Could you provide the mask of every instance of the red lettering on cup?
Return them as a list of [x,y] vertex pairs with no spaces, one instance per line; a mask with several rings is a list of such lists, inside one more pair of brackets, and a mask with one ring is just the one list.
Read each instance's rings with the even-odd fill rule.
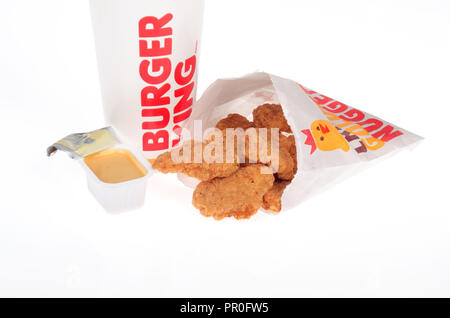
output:
[[149,16],[142,18],[139,22],[139,37],[144,38],[148,38],[168,36],[172,35],[172,28],[168,27],[163,27],[166,25],[172,20],[173,16],[170,12],[159,19],[153,16]]
[[160,130],[156,132],[155,133],[151,132],[144,133],[143,138],[143,151],[158,151],[168,149],[169,145],[169,135],[168,131],[164,130]]
[[[154,85],[162,83],[167,80],[170,75],[171,71],[171,61],[167,58],[163,58],[161,59],[156,59],[152,60],[152,64],[149,60],[144,60],[141,62],[139,70],[141,77],[146,83]],[[150,63],[152,66],[152,73],[159,73],[161,74],[153,77],[149,71]]]
[[143,136],[142,139],[142,151],[157,151],[169,149],[169,134],[166,128],[169,125],[171,117],[170,111],[167,106],[171,103],[170,91],[171,87],[170,83],[165,83],[169,78],[172,72],[172,63],[170,57],[172,54],[172,38],[168,37],[172,35],[173,31],[171,27],[168,27],[168,23],[173,19],[173,15],[169,13],[160,18],[149,16],[142,18],[139,22],[139,51],[140,57],[144,58],[139,65],[139,73],[141,78],[147,85],[141,91],[141,107],[153,107],[158,106],[158,108],[143,108],[141,112]]
[[170,111],[166,108],[151,108],[149,109],[143,109],[142,112],[142,117],[145,118],[147,117],[151,119],[155,119],[155,117],[160,117],[162,118],[158,121],[146,121],[142,123],[142,129],[147,130],[161,129],[166,127],[168,124],[170,120]]
[[[144,106],[160,106],[170,104],[170,98],[169,96],[165,96],[170,89],[171,88],[170,84],[167,83],[165,84],[159,88],[154,86],[148,86],[144,88],[141,92],[141,105]],[[151,98],[148,96],[151,94]]]
[[195,73],[196,65],[196,57],[195,55],[185,61],[184,66],[184,72],[188,72],[189,73],[185,76],[184,77],[182,73],[183,69],[183,63],[181,62],[176,66],[175,73],[175,81],[180,85],[185,85],[189,83],[192,79]]
[[174,109],[175,114],[183,111],[187,109],[192,106],[193,102],[193,98],[190,98],[194,87],[194,82],[190,83],[190,84],[175,90],[175,97],[181,97],[180,101],[177,104]]
[[[142,18],[139,22],[139,54],[142,59],[139,66],[139,74],[146,86],[140,91],[141,105],[141,116],[143,120],[140,128],[143,132],[142,139],[142,151],[157,151],[166,150],[178,144],[182,133],[181,123],[189,118],[192,112],[193,94],[195,86],[196,60],[196,54],[177,64],[173,73],[171,68],[175,63],[172,58],[173,48],[173,31],[169,24],[174,17],[170,12],[159,18],[150,16]],[[168,82],[172,75],[175,83],[171,82],[174,86]],[[175,103],[175,98],[177,102],[172,110],[169,106]],[[172,128],[168,125],[176,125]]]

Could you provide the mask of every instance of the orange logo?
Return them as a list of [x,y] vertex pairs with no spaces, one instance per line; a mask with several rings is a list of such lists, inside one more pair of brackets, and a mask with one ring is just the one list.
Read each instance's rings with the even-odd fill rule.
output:
[[326,120],[316,120],[311,124],[310,129],[306,129],[301,131],[307,136],[305,144],[311,146],[311,150],[310,154],[313,154],[317,148],[322,151],[331,151],[339,149],[343,150],[344,152],[348,152],[350,149],[350,147],[346,140],[344,136],[340,134],[336,127]]

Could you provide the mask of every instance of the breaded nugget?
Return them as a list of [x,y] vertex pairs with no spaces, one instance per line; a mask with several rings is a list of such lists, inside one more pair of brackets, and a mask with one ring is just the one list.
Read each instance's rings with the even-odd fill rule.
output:
[[[289,153],[282,148],[280,148],[279,154],[279,158],[278,169],[276,169],[276,174],[279,179],[286,180],[292,180],[294,177],[294,161]],[[273,166],[273,162],[271,162],[271,166]]]
[[244,130],[254,126],[253,122],[251,122],[245,117],[239,114],[230,114],[225,118],[221,119],[216,125],[216,128],[223,130],[229,128],[240,128],[244,129]]
[[292,159],[293,157],[294,167],[293,171],[294,175],[297,173],[298,169],[297,152],[297,150],[295,144],[295,140],[294,143],[291,147],[289,151],[291,156]]
[[[224,150],[222,163],[211,162],[210,158],[205,158],[204,151],[205,147],[209,144],[205,143],[197,142],[191,140],[186,142],[186,146],[181,149],[175,149],[170,152],[164,153],[158,156],[152,166],[163,173],[183,173],[187,175],[198,179],[202,181],[210,180],[217,177],[225,177],[230,175],[239,169],[239,164],[236,159],[232,162],[226,162],[226,158],[225,147]],[[175,161],[171,158],[177,158],[177,154],[181,158],[183,158],[185,149],[190,149],[190,159],[188,154],[186,160],[178,162],[179,160]],[[199,162],[194,162],[200,158]],[[177,152],[173,156],[173,152]]]
[[228,217],[234,217],[237,219],[249,218],[257,212],[262,205],[263,201],[263,195],[273,186],[274,178],[272,174],[261,173],[268,168],[258,163],[241,168],[233,174],[224,178],[216,178],[212,180],[201,182],[194,191],[192,204],[198,209],[202,215],[209,217],[211,216],[218,220]]
[[[254,159],[253,163],[257,162],[265,164],[271,164],[277,173],[279,178],[285,180],[291,180],[294,176],[297,170],[295,141],[294,136],[286,136],[281,133],[279,135],[279,145],[278,168],[272,163],[276,163],[270,158],[271,144],[271,129],[267,127],[267,156],[260,156],[259,151],[260,142],[259,137],[259,128],[254,128],[258,139],[257,153],[252,157],[250,153],[250,137],[249,130],[245,127],[253,128],[253,123],[249,122],[246,118],[238,114],[230,114],[228,117],[221,120],[216,124],[216,128],[223,130],[227,128],[243,128],[246,132],[244,143],[245,141],[245,159],[241,158],[244,150],[241,148],[237,148],[238,140],[237,136],[234,139],[235,146],[234,151],[239,155],[241,166],[246,166],[249,162],[249,158]],[[275,116],[281,116],[282,121],[286,121],[279,105],[263,105],[259,107],[261,110],[274,109]],[[225,141],[225,132],[223,135]],[[280,108],[277,111],[277,106]]]
[[[278,135],[279,139],[278,140],[279,145],[277,157],[275,152],[272,155],[272,145],[271,130],[267,128],[266,133],[259,128],[253,128],[255,132],[251,133],[247,130],[245,145],[245,156],[247,160],[246,162],[254,162],[255,160],[259,163],[270,165],[277,174],[278,178],[285,180],[291,180],[294,176],[294,161],[289,151],[291,145],[288,137],[281,134]],[[251,138],[257,138],[252,142]],[[262,146],[263,152],[260,151]],[[266,138],[262,137],[266,135]]]
[[256,127],[273,128],[277,128],[283,132],[292,133],[291,127],[288,124],[283,112],[282,108],[280,104],[264,104],[253,110],[253,120]]
[[293,174],[295,175],[296,174],[298,169],[297,162],[297,153],[294,135],[285,136],[282,134],[280,134],[280,140],[279,138],[280,148],[284,148],[287,149],[290,155],[293,160],[294,167],[293,170]]
[[264,194],[263,199],[263,203],[262,207],[267,210],[269,210],[273,212],[280,212],[282,207],[281,203],[281,199],[284,191],[286,187],[290,184],[290,181],[284,181],[278,180],[276,181],[275,181],[272,187]]

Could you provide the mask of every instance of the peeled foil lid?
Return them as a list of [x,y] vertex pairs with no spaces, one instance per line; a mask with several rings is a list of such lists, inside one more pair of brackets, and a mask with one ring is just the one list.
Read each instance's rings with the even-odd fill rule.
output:
[[111,126],[89,132],[72,134],[65,137],[53,144],[47,148],[47,156],[50,156],[58,150],[66,152],[73,158],[82,158],[100,151],[110,148],[119,143],[119,141]]

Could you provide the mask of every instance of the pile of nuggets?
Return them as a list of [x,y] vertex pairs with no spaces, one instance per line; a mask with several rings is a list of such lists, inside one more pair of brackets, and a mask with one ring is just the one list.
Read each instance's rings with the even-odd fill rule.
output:
[[[233,217],[237,219],[246,219],[257,213],[260,208],[273,212],[281,212],[281,199],[284,191],[294,177],[297,171],[297,155],[295,139],[279,104],[264,104],[253,110],[253,122],[238,114],[231,114],[217,123],[215,127],[223,133],[225,146],[225,132],[228,128],[248,130],[253,129],[259,135],[259,128],[266,128],[269,133],[265,135],[270,149],[270,134],[271,128],[278,128],[279,132],[278,142],[279,146],[277,165],[274,165],[274,158],[257,153],[256,160],[249,160],[249,142],[245,142],[244,160],[232,160],[221,163],[211,162],[202,157],[198,163],[192,162],[175,162],[171,153],[177,151],[180,156],[184,149],[164,153],[157,157],[152,167],[164,173],[181,173],[196,178],[201,181],[197,186],[193,194],[193,206],[200,210],[202,215],[220,220],[227,217]],[[203,142],[190,141],[186,142],[191,150],[191,156],[195,156],[195,147],[198,142],[203,146],[207,146],[211,139]],[[224,153],[229,150],[224,146]],[[261,137],[259,142],[265,138]]]

